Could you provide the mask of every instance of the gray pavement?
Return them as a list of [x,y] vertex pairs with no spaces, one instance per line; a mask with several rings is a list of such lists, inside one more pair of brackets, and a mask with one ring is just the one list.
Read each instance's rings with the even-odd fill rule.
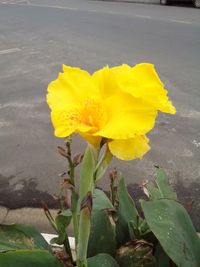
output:
[[[115,160],[112,165],[121,170],[126,177],[131,194],[139,197],[141,193],[138,186],[144,179],[152,179],[154,175],[154,164],[159,164],[166,170],[179,195],[182,202],[188,207],[198,229],[200,229],[200,223],[197,216],[200,210],[200,93],[199,85],[200,81],[200,20],[199,11],[193,8],[172,6],[142,5],[137,4],[79,0],[0,0],[0,155],[0,204],[2,208],[2,214],[5,214],[5,208],[16,209],[27,207],[40,208],[42,200],[47,202],[51,208],[55,208],[56,204],[51,194],[57,193],[61,181],[58,174],[65,170],[65,162],[56,152],[57,145],[61,145],[63,141],[54,137],[49,117],[49,111],[45,101],[46,89],[49,82],[55,78],[63,63],[84,68],[91,72],[105,65],[114,65],[125,63],[133,65],[139,62],[151,62],[155,64],[160,75],[169,91],[169,95],[177,108],[176,116],[160,115],[155,128],[149,135],[152,149],[142,160],[123,162]],[[73,146],[74,153],[84,150],[85,145],[76,137]],[[14,210],[11,217],[2,215],[2,220],[14,221],[23,210]],[[31,216],[31,209],[27,209],[31,223],[38,220],[38,216]],[[100,185],[106,189],[107,179],[100,181]]]

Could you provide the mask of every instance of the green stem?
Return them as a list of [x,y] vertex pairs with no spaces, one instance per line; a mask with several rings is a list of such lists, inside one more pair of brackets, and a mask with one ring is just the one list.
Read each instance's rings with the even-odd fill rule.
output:
[[75,181],[74,177],[75,177],[74,173],[75,167],[71,157],[71,139],[69,136],[66,140],[67,154],[68,165],[70,180],[72,185],[75,186]]
[[77,257],[77,263],[78,267],[87,267],[87,246],[89,238],[90,232],[90,227],[91,223],[90,221],[90,217],[88,213],[87,208],[83,210],[82,211],[80,215],[80,222],[81,228],[79,232],[79,239]]
[[77,250],[78,238],[78,222],[77,209],[78,197],[75,191],[75,166],[72,159],[71,154],[71,139],[70,137],[66,139],[67,157],[69,174],[70,180],[71,183],[74,188],[72,190],[71,204],[72,218],[74,234],[75,240],[75,245]]
[[63,244],[67,253],[69,256],[72,263],[73,263],[73,258],[70,246],[69,241],[67,233]]
[[97,163],[98,156],[99,150],[92,146],[93,145],[88,145],[88,146],[84,154],[80,172],[80,179],[79,196],[81,203],[80,215],[79,222],[78,245],[77,250],[77,266],[80,267],[87,267],[87,252],[88,244],[90,233],[91,222],[92,202],[92,196],[94,188],[94,175]]
[[78,200],[78,196],[77,194],[73,189],[72,194],[72,198],[71,196],[72,202],[71,206],[72,216],[73,228],[74,232],[75,242],[75,250],[77,250],[78,238],[78,230],[79,232],[78,226],[79,228],[78,219],[77,210]]
[[80,223],[79,234],[78,238],[79,242],[78,244],[77,259],[77,266],[80,267],[87,267],[87,251],[89,238],[90,234],[91,223],[91,219],[92,201],[92,193],[90,192],[89,191],[86,197],[82,202],[81,204]]
[[77,214],[73,212],[72,214],[73,226],[74,231],[75,243],[75,250],[77,250],[78,238],[78,234],[79,230],[78,225],[78,218]]

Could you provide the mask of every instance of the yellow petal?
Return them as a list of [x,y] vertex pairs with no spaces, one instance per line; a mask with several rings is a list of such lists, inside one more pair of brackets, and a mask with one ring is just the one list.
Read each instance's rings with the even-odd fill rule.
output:
[[84,100],[92,95],[94,98],[99,96],[99,92],[92,81],[90,74],[85,71],[78,68],[74,68],[65,66],[63,66],[64,73],[60,73],[57,79],[49,84],[48,89],[47,102],[51,109],[56,108],[63,109],[69,105],[81,105]]
[[71,90],[68,90],[68,87],[63,80],[62,75],[64,74],[59,74],[57,80],[51,82],[48,86],[47,102],[50,108],[53,109],[63,109],[69,105],[71,103],[75,102],[76,97]]
[[[75,121],[72,117],[72,110],[68,109],[70,110],[53,110],[51,113],[51,118],[53,126],[54,126],[55,132],[54,131],[55,136],[60,137],[66,137],[73,133],[77,128],[77,126],[76,119]],[[74,116],[76,116],[75,114]]]
[[93,145],[98,148],[99,148],[101,140],[102,140],[102,137],[98,136],[94,136],[91,134],[80,132],[79,131],[79,135],[85,140],[89,143]]
[[[60,137],[66,137],[75,132],[91,135],[94,132],[96,132],[96,127],[89,125],[85,124],[81,119],[80,112],[80,110],[75,108],[67,108],[69,109],[62,110],[58,110],[54,109],[51,113],[51,117],[53,125],[55,129],[55,136]],[[96,137],[93,138],[97,139]]]
[[[55,130],[55,135],[59,137],[65,137],[74,132],[78,133],[89,142],[93,144],[99,144],[103,137],[114,140],[110,143],[112,147],[116,142],[128,140],[136,141],[136,137],[143,136],[151,130],[154,126],[158,110],[171,113],[175,113],[175,109],[169,100],[166,91],[155,70],[153,65],[149,64],[140,64],[133,67],[123,64],[123,65],[111,68],[106,67],[94,73],[92,76],[87,72],[78,68],[63,66],[64,73],[61,73],[56,80],[49,84],[48,89],[47,101],[52,111],[52,120]],[[143,149],[148,145],[143,143]]]
[[92,79],[95,85],[99,88],[99,92],[102,99],[105,99],[111,96],[116,93],[117,93],[118,89],[119,89],[118,82],[115,78],[114,74],[108,66],[105,67],[97,71],[92,75]]
[[113,74],[114,72],[117,79],[122,90],[123,90],[137,98],[141,98],[149,103],[159,110],[163,112],[170,113],[174,114],[176,111],[174,107],[168,98],[167,94],[168,92],[164,88],[164,86],[159,77],[154,67],[154,65],[146,63],[142,63],[132,67],[132,68],[125,64],[117,67],[112,68]]
[[71,86],[70,90],[74,90],[77,99],[79,99],[83,100],[87,98],[92,96],[94,98],[99,98],[99,92],[98,88],[95,84],[92,79],[92,76],[86,71],[79,68],[72,67],[63,65],[64,77],[66,82],[70,84]]
[[77,73],[79,77],[81,74],[82,78],[86,77],[84,78],[89,78],[90,76],[90,74],[88,72],[77,67],[73,67],[69,66],[63,64],[62,68],[64,73],[72,74],[73,75],[77,75]]
[[130,160],[134,159],[139,158],[141,159],[144,155],[145,154],[150,150],[150,146],[148,145],[149,139],[145,136],[136,136],[135,138],[124,140],[115,140],[108,143],[109,148],[112,154],[118,158],[124,160]]
[[107,121],[104,126],[102,126],[101,130],[96,132],[96,136],[97,135],[112,139],[125,139],[134,137],[136,135],[141,135],[145,134],[153,128],[157,114],[156,109],[141,99],[133,97],[130,95],[123,92],[120,92],[108,98],[104,103],[107,109]]

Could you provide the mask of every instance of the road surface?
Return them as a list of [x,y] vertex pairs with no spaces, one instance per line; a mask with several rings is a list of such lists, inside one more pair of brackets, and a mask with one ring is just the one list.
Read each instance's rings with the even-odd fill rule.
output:
[[[39,207],[42,199],[54,207],[50,194],[58,192],[60,181],[58,174],[65,170],[65,161],[56,152],[57,145],[62,145],[64,141],[54,137],[49,115],[49,111],[45,101],[46,89],[49,82],[56,77],[63,63],[69,65],[82,67],[91,72],[107,64],[111,66],[123,63],[133,65],[140,62],[149,62],[154,63],[161,77],[169,91],[169,95],[177,109],[177,115],[160,115],[155,128],[149,135],[152,149],[142,160],[123,162],[115,160],[112,166],[116,166],[126,177],[131,193],[138,195],[139,189],[136,183],[140,185],[144,179],[152,179],[154,175],[154,165],[158,164],[164,168],[183,202],[190,207],[190,211],[196,224],[200,228],[195,216],[200,210],[200,85],[200,15],[199,10],[189,7],[147,5],[141,4],[107,2],[103,1],[71,0],[0,0],[0,175],[0,205],[10,208],[17,208],[26,206]],[[73,147],[75,153],[84,149],[85,145],[76,137]],[[108,183],[106,178],[99,183],[105,188]]]

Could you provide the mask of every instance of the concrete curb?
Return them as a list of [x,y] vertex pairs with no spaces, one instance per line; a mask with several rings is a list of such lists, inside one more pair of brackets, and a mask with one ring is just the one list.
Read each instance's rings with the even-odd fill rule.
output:
[[[47,219],[42,208],[23,208],[12,210],[8,210],[8,209],[4,207],[0,207],[0,223],[10,224],[13,223],[26,224],[30,224],[34,226],[41,232],[54,233],[54,231]],[[53,216],[56,216],[58,210],[52,209],[50,211]]]
[[96,1],[113,2],[117,2],[130,3],[136,3],[151,4],[160,4],[160,1],[158,0],[93,0]]

